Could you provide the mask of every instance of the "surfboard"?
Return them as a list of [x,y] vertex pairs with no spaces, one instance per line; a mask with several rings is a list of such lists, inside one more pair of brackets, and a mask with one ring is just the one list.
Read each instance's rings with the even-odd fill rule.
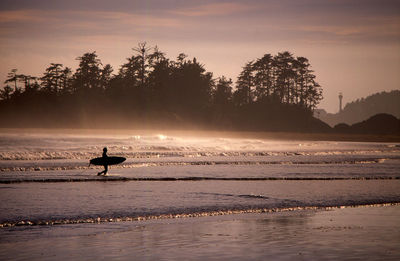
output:
[[97,165],[115,165],[123,162],[127,159],[123,157],[118,157],[112,156],[110,157],[102,157],[94,158],[90,160],[90,164]]

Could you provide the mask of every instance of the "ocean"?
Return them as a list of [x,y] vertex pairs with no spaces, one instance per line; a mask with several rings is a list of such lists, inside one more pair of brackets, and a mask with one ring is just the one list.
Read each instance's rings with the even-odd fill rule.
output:
[[[9,244],[9,250],[21,243],[32,240],[38,236],[43,239],[48,232],[58,239],[62,236],[56,231],[66,231],[77,226],[88,231],[108,231],[111,225],[119,227],[136,226],[141,222],[162,222],[167,225],[174,220],[188,220],[226,216],[235,217],[251,213],[260,214],[269,214],[340,209],[347,207],[397,206],[400,202],[400,143],[348,142],[244,138],[202,134],[198,136],[189,133],[155,132],[129,132],[110,134],[70,131],[66,130],[41,132],[4,130],[0,134],[0,244]],[[108,176],[96,176],[102,167],[89,165],[89,159],[101,156],[103,147],[108,147],[108,156],[122,156],[128,159],[121,164],[110,167]],[[0,252],[0,257],[7,257],[11,252],[4,248]],[[27,259],[30,255],[21,255],[19,259]]]

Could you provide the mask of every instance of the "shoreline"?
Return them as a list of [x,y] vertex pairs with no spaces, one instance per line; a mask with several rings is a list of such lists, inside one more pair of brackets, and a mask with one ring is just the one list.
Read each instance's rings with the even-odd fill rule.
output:
[[348,259],[363,260],[398,260],[400,253],[398,246],[398,240],[400,233],[400,224],[398,220],[400,205],[393,206],[378,206],[355,208],[338,208],[327,210],[307,210],[254,214],[245,214],[186,219],[171,219],[93,224],[80,224],[45,227],[31,227],[25,228],[17,227],[2,229],[2,240],[0,240],[0,259],[14,258],[20,260],[45,260],[64,259],[85,260],[108,259],[131,260],[133,256],[137,260],[174,260],[178,259],[203,260],[340,260]]
[[298,207],[276,208],[261,208],[229,210],[220,210],[204,212],[182,213],[152,215],[142,216],[134,216],[106,218],[102,217],[78,219],[66,219],[43,221],[37,221],[23,220],[13,223],[8,222],[0,223],[0,229],[14,227],[36,227],[64,225],[83,224],[97,224],[108,223],[131,222],[135,222],[155,220],[163,220],[186,219],[209,217],[226,216],[233,216],[247,214],[252,214],[281,213],[301,211],[326,211],[351,208],[385,207],[392,206],[400,207],[400,202],[390,202],[388,203],[382,203],[368,204],[354,205],[332,206],[310,206]]

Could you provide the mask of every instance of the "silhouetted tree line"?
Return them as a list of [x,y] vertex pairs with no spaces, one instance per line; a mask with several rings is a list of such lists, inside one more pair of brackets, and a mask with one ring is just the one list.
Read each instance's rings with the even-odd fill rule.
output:
[[316,81],[308,60],[303,57],[295,57],[289,52],[279,53],[275,56],[267,54],[256,60],[247,63],[238,77],[234,88],[232,80],[223,76],[214,80],[212,73],[205,70],[204,65],[198,62],[196,58],[188,59],[185,54],[181,54],[174,60],[170,60],[157,47],[151,48],[144,43],[139,43],[132,56],[128,58],[115,74],[110,64],[102,64],[96,53],[86,53],[77,58],[79,65],[75,72],[61,64],[51,63],[41,77],[18,74],[16,68],[10,72],[5,82],[6,86],[0,92],[0,114],[3,119],[3,126],[43,126],[62,127],[71,126],[94,127],[140,127],[151,124],[173,127],[177,124],[193,125],[220,128],[256,130],[307,130],[316,124],[311,112],[322,98],[322,89]]

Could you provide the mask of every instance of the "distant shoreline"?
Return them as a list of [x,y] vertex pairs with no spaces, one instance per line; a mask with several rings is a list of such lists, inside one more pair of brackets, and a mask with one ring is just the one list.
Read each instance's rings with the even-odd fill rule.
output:
[[327,133],[312,133],[290,132],[254,131],[229,131],[219,130],[189,129],[133,129],[124,129],[126,128],[118,129],[103,129],[95,128],[91,129],[87,128],[21,128],[0,128],[0,135],[8,133],[17,134],[28,134],[32,133],[39,134],[58,134],[103,135],[155,135],[160,134],[173,136],[178,135],[187,136],[233,138],[265,139],[288,140],[299,140],[322,141],[362,142],[391,142],[395,143],[400,142],[400,135],[388,135],[366,134]]

